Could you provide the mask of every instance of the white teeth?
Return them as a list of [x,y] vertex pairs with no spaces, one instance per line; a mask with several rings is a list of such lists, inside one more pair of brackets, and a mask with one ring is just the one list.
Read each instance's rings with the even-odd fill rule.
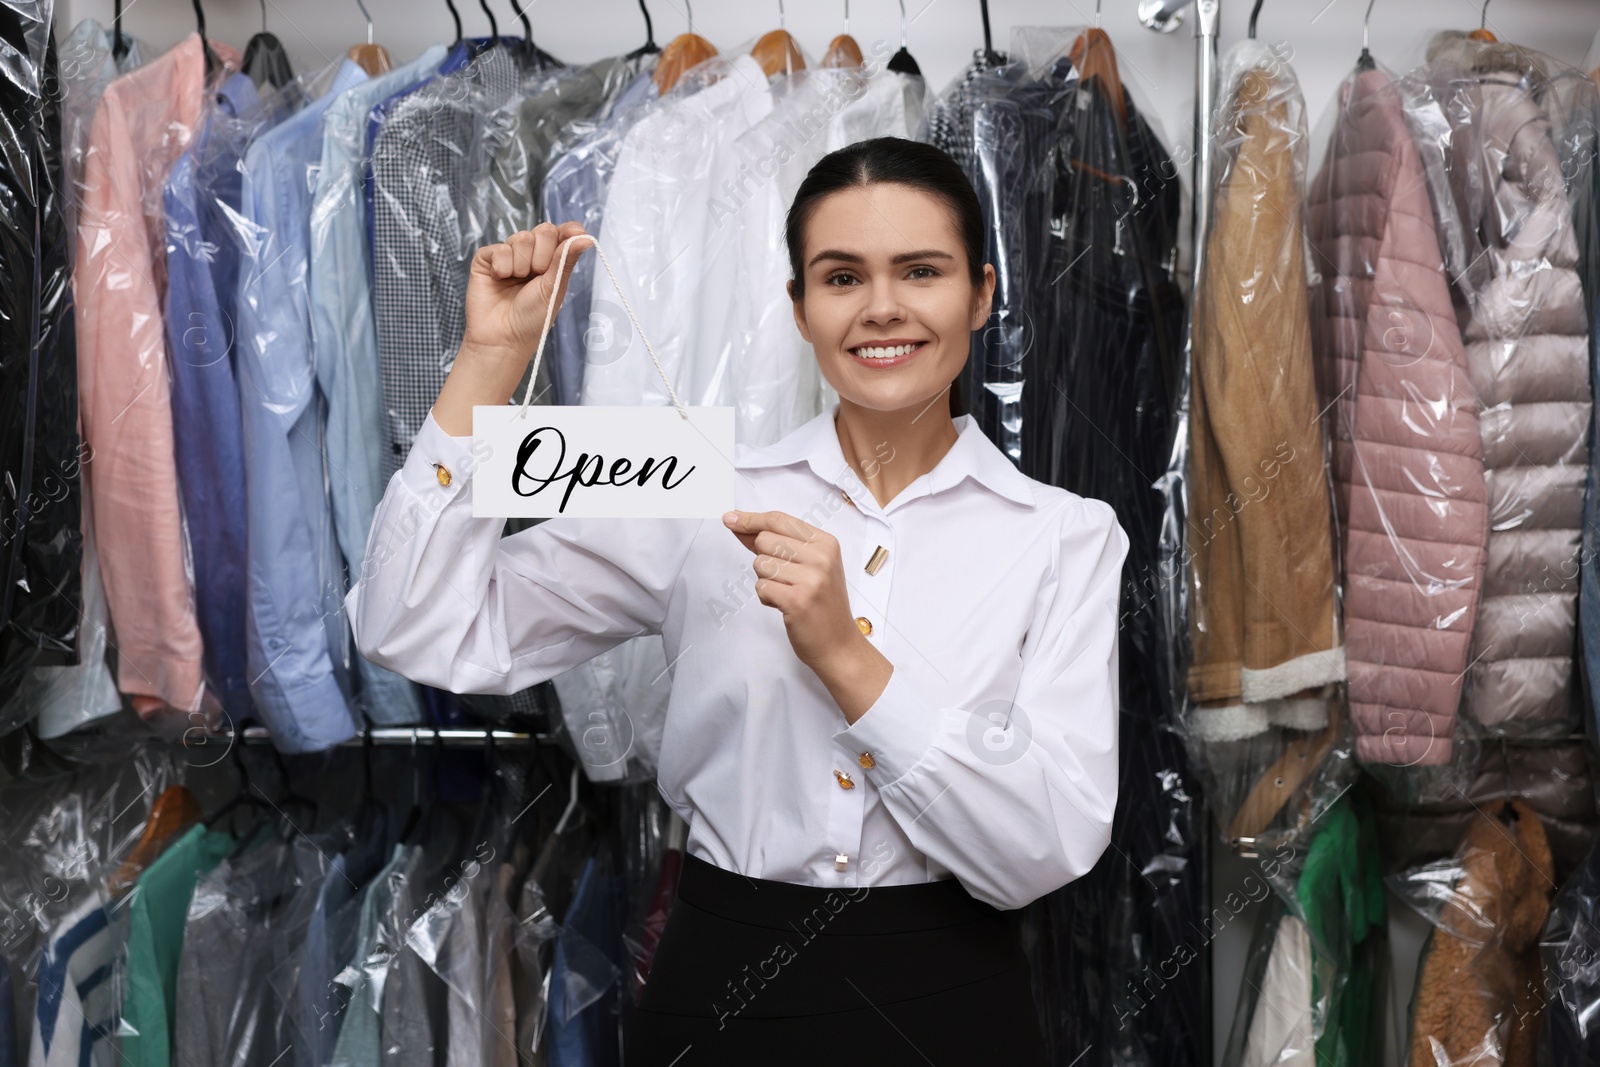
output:
[[907,355],[918,346],[913,344],[905,344],[891,347],[871,346],[862,347],[854,350],[859,357],[870,359],[884,359]]

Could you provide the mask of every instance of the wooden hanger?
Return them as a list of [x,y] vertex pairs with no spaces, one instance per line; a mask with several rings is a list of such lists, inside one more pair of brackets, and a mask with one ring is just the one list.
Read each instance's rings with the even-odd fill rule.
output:
[[862,66],[865,60],[857,42],[849,33],[849,4],[846,0],[844,32],[832,39],[821,63],[822,68],[852,68]]
[[359,65],[371,78],[392,70],[392,61],[390,55],[384,47],[373,43],[373,24],[372,19],[362,0],[356,0],[357,5],[365,19],[367,30],[367,39],[365,43],[351,46],[347,53],[348,58]]
[[684,1],[688,16],[688,31],[673,39],[662,51],[652,77],[659,94],[665,94],[673,88],[685,72],[718,55],[717,49],[707,40],[693,32],[692,8]]
[[113,897],[135,884],[142,873],[165,849],[169,843],[200,821],[203,813],[200,803],[193,793],[180,784],[165,789],[154,802],[139,840],[131,852],[107,883],[107,890]]
[[1489,0],[1484,0],[1483,6],[1480,17],[1480,28],[1469,32],[1468,37],[1473,40],[1488,43],[1497,43],[1497,36],[1486,28],[1486,14]]
[[1078,71],[1081,81],[1098,80],[1120,125],[1125,127],[1127,122],[1125,99],[1117,63],[1115,49],[1106,33],[1097,27],[1084,31],[1070,49],[1069,58]]
[[831,41],[827,52],[821,62],[822,68],[851,68],[863,66],[864,62],[863,54],[854,38],[847,34],[841,34]]
[[768,78],[781,73],[785,74],[806,68],[804,59],[797,43],[783,26],[785,21],[783,3],[779,0],[780,28],[764,35],[757,41],[750,54],[761,66]]

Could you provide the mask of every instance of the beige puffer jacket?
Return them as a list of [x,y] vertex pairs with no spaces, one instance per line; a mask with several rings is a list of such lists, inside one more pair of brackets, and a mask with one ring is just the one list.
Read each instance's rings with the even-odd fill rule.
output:
[[1437,36],[1429,49],[1430,79],[1452,127],[1450,184],[1467,242],[1468,267],[1456,296],[1468,364],[1483,407],[1480,419],[1490,517],[1487,567],[1473,638],[1464,712],[1491,734],[1524,738],[1569,732],[1575,725],[1572,694],[1576,607],[1591,401],[1585,300],[1577,267],[1578,251],[1559,153],[1552,135],[1552,98],[1544,60],[1525,49],[1448,33]]

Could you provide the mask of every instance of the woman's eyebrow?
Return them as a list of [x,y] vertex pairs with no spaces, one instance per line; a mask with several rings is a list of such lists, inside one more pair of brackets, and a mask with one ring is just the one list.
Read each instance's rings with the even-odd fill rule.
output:
[[[897,265],[913,261],[933,259],[952,260],[956,258],[952,253],[937,249],[927,249],[897,254],[891,259],[891,263]],[[865,259],[861,255],[841,250],[828,249],[819,252],[810,259],[808,266],[814,265],[823,260],[834,260],[853,263],[864,263]]]

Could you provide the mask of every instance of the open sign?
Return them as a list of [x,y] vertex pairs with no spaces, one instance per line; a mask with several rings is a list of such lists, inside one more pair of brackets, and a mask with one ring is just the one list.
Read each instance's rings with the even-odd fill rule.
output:
[[475,517],[716,518],[734,507],[734,411],[733,407],[527,406],[475,406],[473,423],[474,451],[482,460],[472,474]]

